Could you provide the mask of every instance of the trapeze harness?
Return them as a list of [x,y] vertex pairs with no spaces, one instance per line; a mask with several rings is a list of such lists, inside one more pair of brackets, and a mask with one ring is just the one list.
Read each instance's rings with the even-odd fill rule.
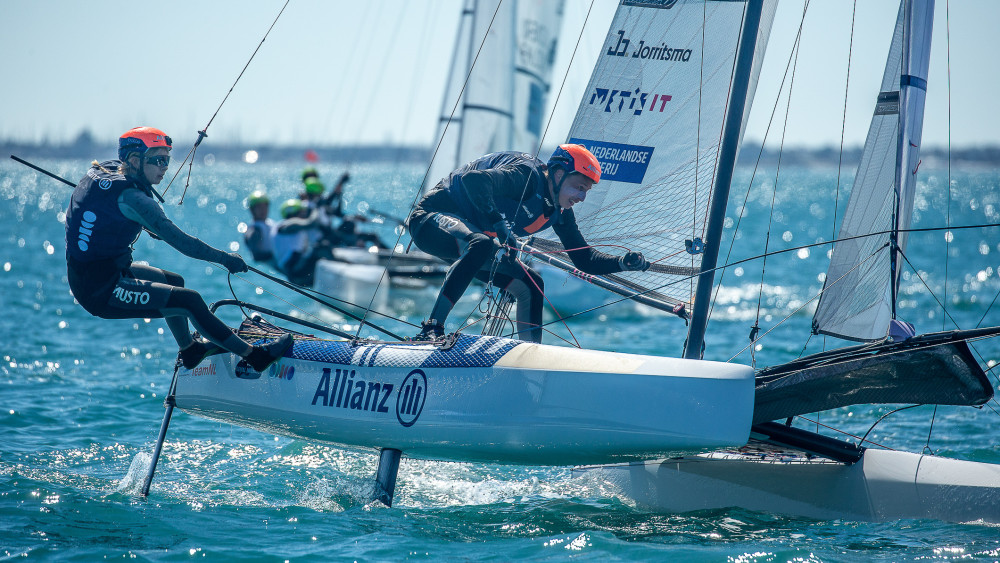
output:
[[[171,310],[185,311],[200,332],[211,339],[222,342],[232,335],[231,330],[210,312],[200,294],[184,287],[184,279],[178,274],[158,268],[132,263],[132,245],[141,233],[142,225],[124,215],[118,202],[126,190],[136,190],[149,200],[145,208],[158,212],[161,220],[170,223],[151,196],[152,188],[117,172],[122,163],[116,159],[92,166],[74,190],[66,217],[67,270],[69,285],[76,300],[92,315],[105,319],[160,318],[170,315]],[[167,242],[188,256],[214,261],[223,253],[191,237],[183,238],[172,236]],[[168,233],[156,233],[162,237]]]

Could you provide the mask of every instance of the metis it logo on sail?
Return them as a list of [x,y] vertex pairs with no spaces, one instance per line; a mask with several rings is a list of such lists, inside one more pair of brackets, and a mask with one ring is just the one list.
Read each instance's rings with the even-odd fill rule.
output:
[[[589,105],[603,106],[603,111],[609,113],[624,113],[631,112],[635,116],[641,115],[643,111],[663,113],[667,102],[672,99],[672,95],[642,92],[639,88],[632,90],[595,87],[589,101]],[[645,106],[647,101],[650,101],[649,107]]]

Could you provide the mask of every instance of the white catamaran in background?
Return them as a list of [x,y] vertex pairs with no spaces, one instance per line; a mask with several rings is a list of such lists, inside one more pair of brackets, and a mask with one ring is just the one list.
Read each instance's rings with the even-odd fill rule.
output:
[[[563,0],[465,0],[462,11],[436,134],[437,146],[425,177],[423,190],[430,188],[456,168],[487,153],[503,150],[519,150],[534,154],[538,149],[546,118],[546,110],[558,38],[563,16]],[[316,288],[324,293],[335,293],[346,301],[380,310],[388,309],[391,287],[421,289],[423,279],[439,284],[446,267],[440,260],[414,249],[406,253],[383,251],[377,254],[360,249],[336,249],[334,261],[322,260],[316,268]]]
[[[892,205],[871,225],[859,225],[849,212],[840,238],[862,234],[867,250],[851,251],[838,244],[816,330],[850,336],[873,344],[828,352],[757,372],[748,366],[701,359],[732,173],[775,10],[775,1],[627,0],[619,6],[571,132],[572,141],[584,144],[601,159],[606,175],[576,213],[587,240],[627,246],[659,260],[650,271],[626,273],[600,282],[691,320],[683,360],[541,345],[490,336],[454,335],[439,344],[368,341],[256,307],[266,315],[342,336],[338,341],[299,335],[287,356],[261,374],[230,354],[214,355],[194,369],[177,369],[157,447],[158,454],[174,404],[193,414],[328,444],[382,448],[374,497],[391,504],[400,455],[439,459],[558,465],[633,462],[580,468],[579,473],[612,480],[640,505],[675,511],[730,506],[819,517],[981,519],[1000,523],[1000,466],[868,448],[772,421],[859,403],[917,403],[982,405],[994,392],[965,340],[999,333],[997,328],[886,341],[899,267],[864,270],[871,254],[890,262],[906,240],[896,234],[864,236],[907,226],[909,211],[896,210],[913,197],[897,196],[912,179],[922,105],[933,1],[904,0],[863,164],[869,170],[893,168],[892,173],[859,173],[855,193],[876,190]],[[240,333],[254,341],[273,338],[278,330],[262,319],[245,320]],[[869,301],[848,290],[839,298],[832,287],[851,279]],[[870,212],[876,206],[861,201],[850,208]],[[539,240],[536,245],[557,251],[555,242]],[[144,488],[148,492],[157,455]]]

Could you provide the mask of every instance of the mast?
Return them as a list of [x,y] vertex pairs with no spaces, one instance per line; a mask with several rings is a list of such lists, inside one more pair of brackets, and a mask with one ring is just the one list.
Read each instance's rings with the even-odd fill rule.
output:
[[742,122],[754,59],[754,53],[763,6],[763,0],[748,0],[745,18],[741,34],[733,86],[724,127],[723,138],[706,235],[706,243],[695,295],[691,324],[683,355],[684,358],[700,359],[702,355],[714,277],[714,270],[717,264],[725,216],[735,162],[739,147]]

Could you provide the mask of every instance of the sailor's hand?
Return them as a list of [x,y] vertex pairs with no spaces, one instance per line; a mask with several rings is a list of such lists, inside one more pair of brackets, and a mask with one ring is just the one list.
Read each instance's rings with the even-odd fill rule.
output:
[[502,245],[509,247],[516,248],[517,240],[511,231],[506,221],[502,219],[496,222],[492,227],[497,236],[497,241]]
[[645,259],[641,252],[631,251],[619,258],[619,265],[622,271],[645,271],[649,269],[651,265],[649,261]]
[[248,266],[244,260],[239,254],[233,253],[224,253],[222,260],[222,264],[231,274],[242,273],[248,271]]

